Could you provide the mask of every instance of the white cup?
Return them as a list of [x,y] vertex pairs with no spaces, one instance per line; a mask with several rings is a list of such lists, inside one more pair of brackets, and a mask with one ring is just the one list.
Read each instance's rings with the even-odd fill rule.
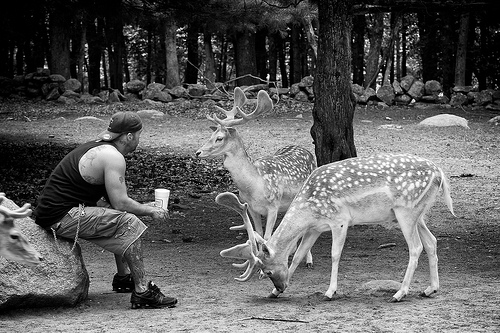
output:
[[170,190],[164,189],[155,189],[155,206],[163,208],[163,209],[167,210],[168,206],[168,203],[170,194]]

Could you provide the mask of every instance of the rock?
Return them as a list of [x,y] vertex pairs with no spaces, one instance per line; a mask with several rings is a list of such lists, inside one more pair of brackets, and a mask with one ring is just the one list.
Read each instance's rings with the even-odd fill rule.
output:
[[453,126],[460,126],[469,129],[468,122],[466,119],[455,115],[447,114],[441,114],[431,117],[427,118],[420,122],[419,125],[424,126],[446,127]]
[[[0,309],[6,309],[40,307],[51,307],[74,306],[87,298],[89,285],[89,277],[84,264],[79,244],[70,252],[74,242],[59,238],[55,242],[53,235],[36,225],[30,217],[16,219],[15,224],[28,239],[32,246],[42,254],[44,260],[41,264],[31,267],[0,258],[0,303]],[[11,209],[19,208],[12,200],[6,199],[2,204]]]
[[372,296],[381,296],[392,295],[398,291],[401,287],[401,283],[396,281],[390,280],[373,280],[364,284],[355,291]]
[[392,105],[395,97],[394,89],[393,89],[392,85],[383,85],[378,89],[376,93],[377,97],[388,105]]
[[76,101],[80,100],[80,94],[71,90],[67,90],[61,95],[67,98],[72,99]]
[[408,91],[408,95],[409,95],[414,99],[418,101],[424,94],[425,86],[423,82],[417,80],[416,82],[415,80]]
[[401,79],[400,85],[402,89],[406,92],[408,92],[413,83],[414,83],[415,79],[412,75],[407,75]]
[[471,86],[456,86],[452,88],[452,92],[457,93],[467,94],[468,93],[472,91],[473,87]]
[[64,90],[68,90],[76,92],[80,92],[81,90],[82,85],[81,84],[77,79],[68,79],[68,80],[64,82],[63,87],[64,85]]
[[177,86],[170,89],[170,94],[175,98],[189,98],[189,94],[186,88],[185,88],[181,86]]
[[166,115],[162,112],[157,110],[149,109],[145,109],[147,110],[141,110],[137,111],[137,114],[141,117],[139,118],[146,119],[144,118],[160,119],[162,118]]
[[397,95],[403,95],[404,93],[403,89],[402,88],[400,83],[396,80],[392,83],[393,90],[394,88],[394,93]]
[[440,83],[438,81],[434,80],[430,80],[426,82],[424,86],[425,88],[425,94],[428,95],[437,95],[442,92],[442,87]]
[[290,93],[292,97],[294,96],[300,92],[300,88],[298,83],[295,83],[291,85],[290,89]]
[[312,87],[314,82],[314,80],[313,76],[305,76],[307,77],[303,77],[301,81],[299,83],[299,87]]
[[130,80],[126,85],[126,90],[129,92],[134,93],[138,93],[145,89],[146,88],[146,84],[143,81],[139,80]]
[[58,88],[52,88],[54,89],[50,90],[46,96],[46,100],[50,101],[55,100],[56,100],[61,96]]
[[64,83],[66,81],[65,77],[59,74],[53,74],[49,76],[49,78],[51,82],[60,83]]
[[451,106],[459,106],[466,105],[468,101],[468,100],[467,96],[461,93],[457,93],[452,96],[450,103]]
[[165,85],[157,83],[150,83],[143,92],[143,98],[161,102],[168,102],[172,101],[172,97],[168,92],[168,90],[164,92],[165,86]]
[[189,84],[187,88],[188,94],[191,96],[197,97],[202,96],[205,94],[206,90],[207,90],[205,86],[198,84]]
[[354,94],[358,95],[362,95],[364,90],[362,86],[358,84],[353,84],[352,83],[351,88]]
[[309,97],[308,96],[305,92],[301,91],[300,91],[295,95],[294,99],[301,102],[307,102],[309,101]]
[[474,101],[477,105],[484,106],[485,106],[493,102],[493,100],[491,92],[487,90],[483,90],[477,94],[475,99]]
[[401,95],[396,95],[394,99],[394,104],[399,105],[409,105],[412,100],[411,96],[407,95],[408,94],[405,94]]

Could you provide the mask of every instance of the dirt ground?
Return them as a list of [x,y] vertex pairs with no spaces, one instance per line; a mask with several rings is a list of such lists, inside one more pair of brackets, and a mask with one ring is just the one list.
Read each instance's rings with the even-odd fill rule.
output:
[[[358,156],[379,152],[406,152],[434,160],[450,177],[456,217],[451,215],[440,198],[428,216],[428,227],[438,239],[440,291],[429,299],[418,296],[429,284],[427,258],[423,252],[408,296],[399,303],[386,303],[395,291],[378,290],[372,293],[360,288],[365,283],[376,280],[393,280],[401,283],[408,261],[408,250],[400,230],[373,226],[354,226],[349,230],[339,267],[339,299],[329,302],[320,299],[329,285],[331,235],[325,232],[313,247],[314,269],[299,267],[285,293],[275,300],[266,297],[272,289],[272,282],[254,277],[249,282],[241,283],[234,280],[241,272],[230,264],[234,261],[218,256],[221,250],[245,241],[246,237],[228,229],[231,225],[240,224],[241,218],[235,213],[213,202],[220,189],[195,197],[173,191],[172,198],[179,198],[185,209],[171,210],[171,221],[165,225],[154,224],[151,220],[143,219],[149,226],[143,241],[147,274],[165,293],[179,298],[179,305],[173,309],[130,310],[130,294],[118,294],[111,291],[111,282],[115,269],[112,255],[85,241],[81,242],[85,263],[91,279],[88,300],[73,308],[18,309],[0,314],[0,331],[7,332],[236,332],[296,332],[500,332],[500,170],[500,128],[486,122],[495,115],[482,110],[391,108],[380,109],[359,107],[356,112],[354,126]],[[271,117],[238,128],[252,158],[271,153],[280,146],[295,143],[314,151],[309,132],[312,123],[311,112],[305,112],[298,117],[296,112]],[[190,117],[169,117],[162,120],[146,120],[140,148],[142,152],[163,151],[192,155],[211,134],[208,120]],[[56,140],[75,144],[91,139],[104,127],[100,124],[89,126],[73,120],[79,115],[68,114],[63,117],[43,118],[31,121],[0,119],[0,133],[15,138],[28,133],[38,140]],[[440,113],[451,113],[469,119],[470,130],[460,127],[426,128],[416,125],[425,117]],[[378,249],[380,244],[395,243],[394,247]]]

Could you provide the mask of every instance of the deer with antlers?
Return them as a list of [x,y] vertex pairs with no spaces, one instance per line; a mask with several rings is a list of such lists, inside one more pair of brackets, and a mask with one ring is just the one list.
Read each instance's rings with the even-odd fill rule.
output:
[[[228,192],[219,195],[215,200],[220,204],[236,210],[243,218],[245,224],[231,229],[246,229],[250,239],[245,243],[220,252],[221,256],[248,260],[245,264],[235,266],[247,269],[237,280],[246,282],[256,270],[261,270],[261,277],[270,277],[275,287],[269,297],[276,297],[286,289],[292,276],[300,261],[322,233],[330,229],[332,236],[332,245],[331,250],[332,264],[330,285],[325,294],[326,299],[331,300],[336,293],[339,261],[349,226],[359,224],[379,224],[390,226],[397,221],[409,248],[409,262],[401,287],[392,297],[390,301],[399,301],[408,294],[410,282],[416,269],[419,257],[424,248],[427,253],[430,271],[430,286],[421,293],[422,296],[429,296],[439,290],[438,261],[436,251],[437,241],[425,224],[424,217],[435,201],[440,190],[443,191],[445,204],[454,216],[448,181],[442,170],[431,162],[425,159],[405,154],[394,155],[383,154],[360,158],[353,158],[321,166],[312,172],[291,204],[282,221],[269,240],[265,240],[254,232],[248,220],[246,204],[241,204],[235,196]],[[288,268],[288,258],[294,249],[294,245],[299,238],[303,239]]]
[[26,204],[15,210],[11,210],[1,204],[5,197],[4,193],[0,193],[0,256],[10,260],[29,265],[35,265],[40,263],[43,259],[39,252],[36,251],[30,244],[23,234],[14,226],[14,219],[30,216],[32,212],[30,208],[30,204]]
[[[226,111],[222,108],[216,107],[226,115],[226,119],[221,120],[215,115],[206,117],[219,126],[211,127],[214,132],[210,138],[195,154],[201,158],[224,156],[224,166],[230,173],[233,180],[239,191],[239,198],[248,204],[250,215],[255,225],[256,231],[266,239],[270,238],[279,212],[286,211],[293,199],[307,177],[316,167],[316,163],[312,154],[304,148],[297,146],[287,146],[278,150],[274,155],[260,158],[252,162],[247,153],[244,145],[236,130],[230,126],[240,125],[256,118],[260,115],[273,109],[273,102],[265,90],[258,91],[257,104],[253,112],[246,114],[241,109],[248,101],[243,91],[238,86],[234,91],[234,105],[231,111]],[[308,267],[312,267],[312,254],[308,252],[306,263]],[[266,216],[265,234],[263,233],[262,216]],[[242,118],[234,118],[238,114]]]

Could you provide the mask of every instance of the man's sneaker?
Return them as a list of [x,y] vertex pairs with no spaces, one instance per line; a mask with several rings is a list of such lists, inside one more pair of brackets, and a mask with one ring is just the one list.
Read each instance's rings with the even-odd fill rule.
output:
[[134,290],[131,296],[131,305],[132,309],[143,308],[151,308],[174,307],[177,303],[177,299],[175,298],[165,296],[155,284],[151,280],[148,284],[148,290],[142,293],[138,293]]
[[120,276],[117,274],[115,274],[113,280],[112,285],[113,291],[120,293],[132,292],[135,288],[135,285],[133,279],[130,274],[128,274],[124,276]]

